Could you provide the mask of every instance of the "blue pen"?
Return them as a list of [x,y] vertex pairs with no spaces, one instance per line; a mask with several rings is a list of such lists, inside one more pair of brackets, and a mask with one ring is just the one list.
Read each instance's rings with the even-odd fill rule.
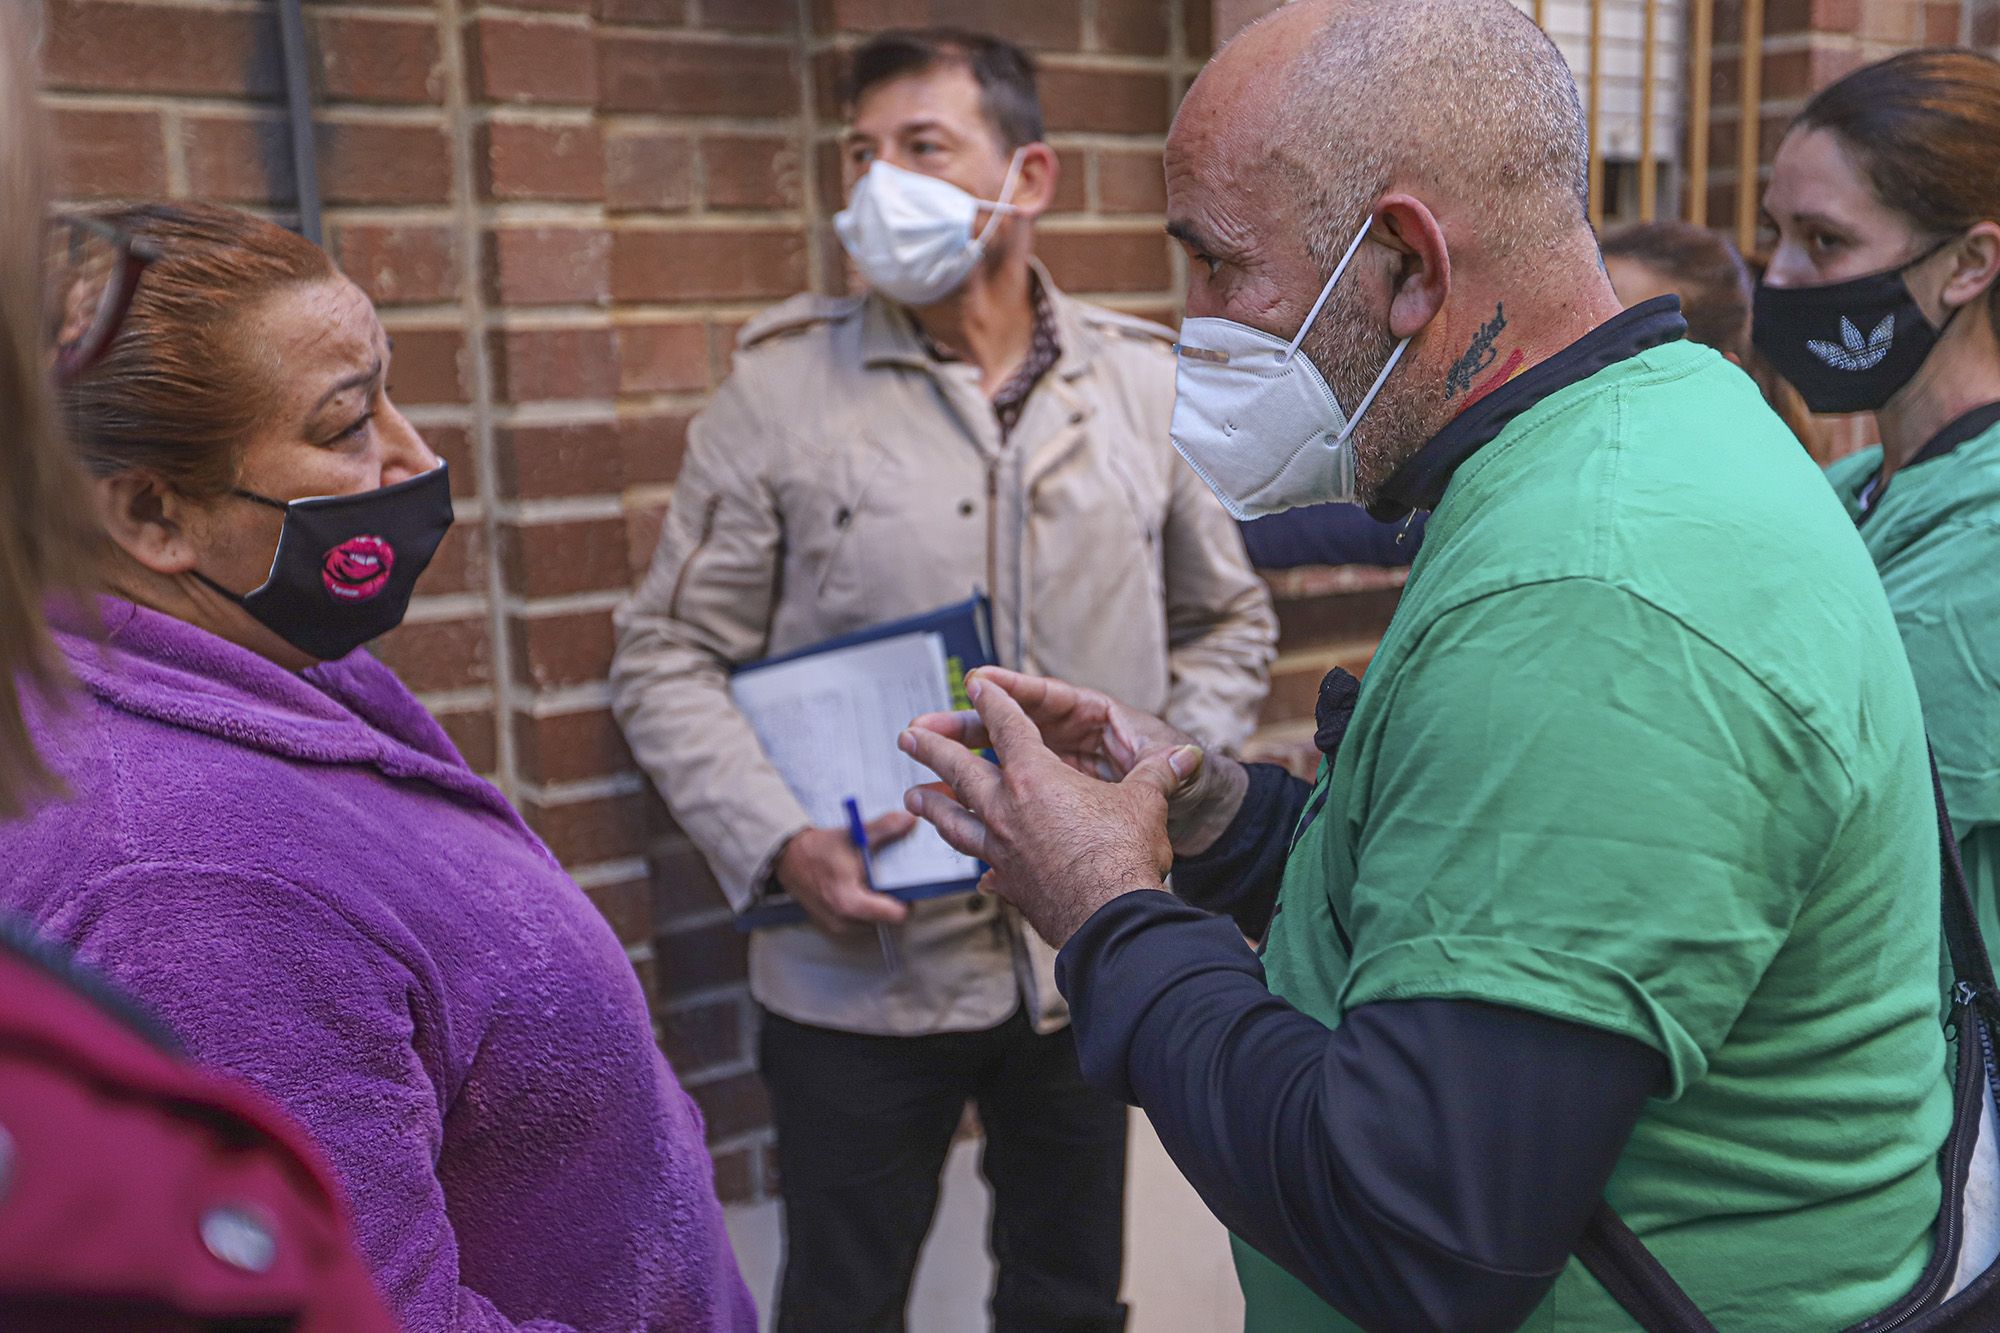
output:
[[[845,799],[844,804],[851,839],[861,856],[865,880],[870,890],[874,889],[871,854],[865,822],[862,817],[857,799],[851,797]],[[902,966],[899,950],[888,923],[877,923],[878,942],[885,967],[892,974],[899,972]]]

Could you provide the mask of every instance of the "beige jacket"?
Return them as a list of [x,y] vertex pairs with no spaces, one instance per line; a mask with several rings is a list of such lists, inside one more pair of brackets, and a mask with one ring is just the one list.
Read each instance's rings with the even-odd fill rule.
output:
[[[963,600],[977,587],[993,598],[995,651],[1004,664],[1097,687],[1225,748],[1248,737],[1265,692],[1277,625],[1266,590],[1249,569],[1237,528],[1169,444],[1174,362],[1166,329],[1063,297],[1050,286],[1062,357],[1036,387],[1005,446],[973,367],[928,358],[906,313],[882,298],[799,296],[754,318],[741,332],[733,373],[691,427],[688,452],[651,570],[617,616],[614,705],[631,747],[739,910],[764,890],[781,846],[810,822],[767,759],[726,689],[731,666]],[[1059,1028],[1068,1015],[1053,983],[1052,952],[1006,908],[978,895],[919,903],[898,930],[905,966],[892,976],[869,929],[834,938],[808,924],[760,930],[751,939],[752,994],[769,1009],[796,1021],[857,1032],[903,1035],[994,1027],[1023,1003],[1040,1030]]]

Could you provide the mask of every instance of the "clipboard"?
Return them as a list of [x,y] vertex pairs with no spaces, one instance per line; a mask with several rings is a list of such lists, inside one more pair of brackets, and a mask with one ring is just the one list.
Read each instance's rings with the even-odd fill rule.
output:
[[[878,797],[869,817],[901,807],[900,789],[888,805],[892,781],[908,788],[932,777],[893,747],[896,734],[919,712],[970,707],[963,682],[970,671],[993,662],[990,603],[978,592],[966,601],[836,637],[807,648],[742,665],[731,672],[730,691],[774,763],[819,827],[843,827],[842,801],[867,787]],[[973,891],[987,867],[944,846],[933,829],[923,825],[907,839],[874,854],[878,876],[895,882],[878,885],[878,890],[910,903]],[[806,921],[805,910],[786,895],[774,892],[735,916],[736,929],[744,932]],[[879,679],[869,671],[877,663],[889,668]],[[845,770],[849,776],[833,779],[828,770]]]

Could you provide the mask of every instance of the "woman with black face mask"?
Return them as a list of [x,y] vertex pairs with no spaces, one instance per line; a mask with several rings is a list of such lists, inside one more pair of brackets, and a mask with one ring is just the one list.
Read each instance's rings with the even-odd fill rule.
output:
[[1969,51],[1918,51],[1859,70],[1819,93],[1787,132],[1763,203],[1778,240],[1754,309],[1754,343],[1818,412],[1875,412],[1883,444],[1835,463],[1828,474],[1878,566],[1911,661],[1986,938],[2000,941],[2000,472],[2000,168],[2000,63]]
[[[460,1333],[621,1333],[638,1327],[752,1333],[756,1317],[727,1240],[698,1112],[662,1058],[632,964],[608,923],[496,788],[476,775],[440,725],[364,645],[396,626],[452,521],[449,475],[390,393],[392,347],[368,297],[316,246],[266,221],[222,207],[181,204],[125,208],[83,219],[82,243],[58,246],[50,318],[64,329],[93,327],[94,312],[122,305],[118,330],[64,386],[59,403],[95,501],[94,559],[75,573],[98,597],[51,607],[45,661],[76,688],[25,699],[26,733],[66,795],[0,827],[0,908],[74,953],[145,1006],[199,1059],[260,1089],[315,1138],[352,1203],[357,1243],[399,1327]],[[210,1248],[262,1273],[294,1243],[229,1215]],[[136,255],[147,262],[123,302],[105,296]]]

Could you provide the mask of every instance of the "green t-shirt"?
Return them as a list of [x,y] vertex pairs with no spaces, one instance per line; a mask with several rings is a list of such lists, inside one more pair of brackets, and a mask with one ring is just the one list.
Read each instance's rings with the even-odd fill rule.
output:
[[[1337,763],[1320,775],[1328,800],[1295,847],[1264,953],[1272,989],[1329,1025],[1358,1005],[1424,997],[1463,998],[1518,1007],[1626,1035],[1664,1054],[1671,1084],[1645,1108],[1606,1195],[1721,1330],[1836,1330],[1907,1292],[1929,1257],[1950,1099],[1940,1011],[1938,860],[1918,702],[1874,568],[1817,471],[1744,376],[1707,348],[1679,342],[1642,353],[1545,397],[1461,466],[1433,517],[1403,600],[1371,666]],[[1349,1326],[1293,1278],[1239,1244],[1250,1329],[1288,1332]],[[1601,1286],[1573,1260],[1526,1328],[1632,1329]]]
[[[1966,869],[1990,949],[2000,945],[2000,425],[1995,425],[1943,455],[1900,470],[1859,531],[1880,573],[1917,684]],[[1859,487],[1881,469],[1881,449],[1874,448],[1835,463],[1827,474],[1841,500],[1855,514]]]

